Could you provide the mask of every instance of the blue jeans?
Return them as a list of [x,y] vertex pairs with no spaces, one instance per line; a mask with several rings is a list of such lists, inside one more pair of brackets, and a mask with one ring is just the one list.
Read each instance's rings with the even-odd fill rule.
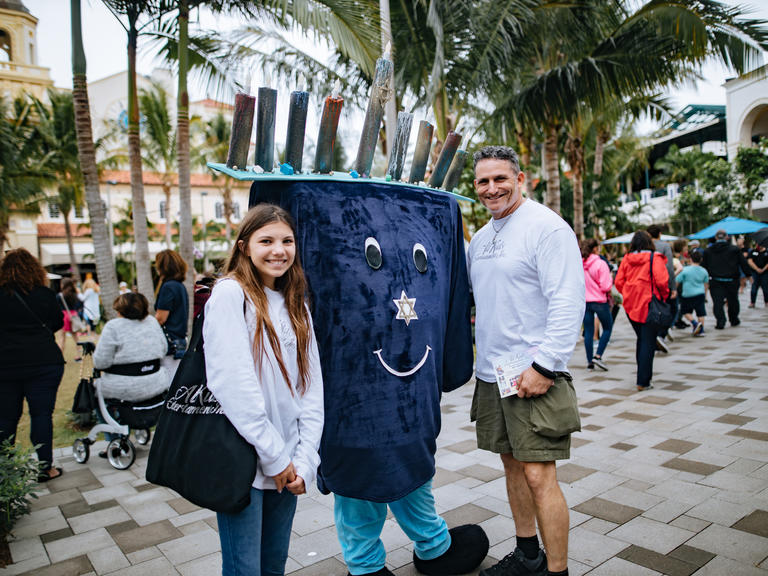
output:
[[217,517],[222,553],[222,576],[283,576],[288,553],[292,525],[298,498],[284,489],[280,494],[275,490],[262,490],[251,487],[251,502],[244,510],[236,514],[217,513]]
[[591,364],[593,360],[594,334],[595,326],[594,317],[596,314],[603,330],[598,343],[597,356],[602,357],[611,335],[612,331],[613,319],[610,305],[607,303],[586,302],[585,313],[583,322],[584,326],[584,340],[586,352],[587,362]]
[[656,346],[656,338],[659,332],[659,326],[654,324],[637,322],[630,320],[632,326],[637,336],[636,351],[637,374],[636,385],[642,387],[648,387],[651,383]]
[[380,535],[386,518],[388,505],[404,533],[414,542],[414,549],[418,557],[424,560],[431,560],[444,554],[450,546],[451,540],[445,521],[436,513],[431,480],[402,498],[387,504],[345,497],[335,494],[334,513],[337,533],[348,569],[352,575],[367,574],[384,568],[386,553]]
[[57,392],[64,370],[64,364],[54,364],[50,365],[3,368],[2,378],[3,382],[0,388],[0,442],[16,435],[18,423],[22,413],[24,399],[26,398],[30,415],[30,440],[33,445],[40,445],[36,452],[40,463],[44,463],[42,470],[50,468],[53,462],[52,442],[53,428],[52,416],[55,406]]

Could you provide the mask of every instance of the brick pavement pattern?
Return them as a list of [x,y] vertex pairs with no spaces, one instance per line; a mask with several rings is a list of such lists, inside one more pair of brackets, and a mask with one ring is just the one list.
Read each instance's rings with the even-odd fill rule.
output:
[[[570,509],[569,567],[571,575],[610,576],[667,574],[673,576],[768,576],[768,354],[768,308],[743,309],[741,326],[717,331],[708,326],[705,338],[693,338],[688,331],[676,330],[669,356],[657,355],[653,391],[635,392],[634,335],[622,312],[605,356],[610,371],[586,371],[582,342],[578,344],[571,363],[580,404],[583,430],[573,436],[572,458],[558,466],[558,476]],[[95,455],[102,444],[96,445],[86,466],[73,461],[70,448],[57,450],[58,462],[66,471],[62,478],[42,486],[31,513],[19,522],[10,546],[14,564],[0,570],[0,575],[206,576],[220,574],[221,560],[215,515],[144,479],[148,448],[139,446],[137,462],[127,471],[117,471]],[[438,508],[450,526],[478,522],[487,532],[492,548],[482,567],[486,567],[513,550],[515,529],[505,495],[505,483],[499,458],[476,448],[474,427],[467,417],[474,387],[471,383],[443,398],[443,429],[439,438],[434,493]],[[292,576],[347,575],[333,525],[332,498],[313,491],[299,500],[286,572]],[[390,515],[383,532],[389,567],[399,576],[414,575],[411,544]]]

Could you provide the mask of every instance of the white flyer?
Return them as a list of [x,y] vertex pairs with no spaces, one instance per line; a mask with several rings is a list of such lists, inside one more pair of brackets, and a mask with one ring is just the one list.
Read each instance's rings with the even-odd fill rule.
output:
[[532,364],[533,360],[529,354],[522,353],[516,354],[508,354],[498,358],[494,363],[495,374],[500,394],[502,398],[518,394],[518,384],[520,375]]

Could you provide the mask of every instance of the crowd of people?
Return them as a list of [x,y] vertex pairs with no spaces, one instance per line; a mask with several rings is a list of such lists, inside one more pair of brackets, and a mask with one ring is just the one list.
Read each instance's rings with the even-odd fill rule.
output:
[[[100,298],[100,287],[90,273],[79,287],[74,278],[61,278],[58,294],[49,287],[48,274],[35,257],[23,247],[6,252],[0,264],[0,360],[4,367],[4,380],[0,390],[0,441],[15,438],[25,399],[29,410],[31,443],[35,446],[40,468],[38,482],[46,482],[61,475],[64,470],[53,465],[53,417],[59,388],[64,372],[65,356],[82,362],[80,343],[93,345],[94,367],[99,370],[98,385],[105,399],[140,401],[154,396],[168,389],[179,359],[185,351],[188,314],[186,291],[181,283],[186,273],[186,265],[176,251],[164,250],[156,256],[156,269],[160,279],[154,315],[150,315],[147,298],[121,282],[119,295],[111,305],[118,316],[101,326],[103,304]],[[75,346],[75,353],[66,352],[70,336]],[[103,416],[96,410],[96,417],[103,422]],[[99,456],[107,458],[106,451],[100,451]]]
[[[622,304],[636,335],[637,391],[652,389],[654,353],[668,353],[674,327],[690,329],[693,337],[704,337],[707,293],[711,296],[716,330],[739,325],[739,291],[745,289],[743,278],[752,275],[751,307],[760,288],[768,304],[768,253],[762,245],[749,249],[732,243],[723,229],[704,250],[697,242],[663,242],[658,225],[636,232],[618,266],[601,254],[601,245],[593,238],[578,243],[573,231],[556,213],[523,195],[525,175],[512,148],[491,145],[474,154],[475,189],[493,218],[473,237],[466,252],[466,268],[475,304],[476,378],[470,418],[475,422],[478,448],[499,454],[506,478],[507,496],[516,528],[516,548],[499,562],[479,572],[484,576],[516,574],[568,576],[568,507],[557,482],[556,461],[570,458],[570,433],[581,429],[574,382],[567,366],[582,329],[588,370],[611,370],[606,356],[616,316]],[[208,385],[234,427],[255,449],[259,459],[249,504],[242,512],[217,514],[224,574],[283,574],[298,496],[314,481],[321,461],[320,445],[324,422],[324,385],[311,314],[306,301],[308,288],[297,253],[295,224],[288,211],[263,203],[247,212],[220,279],[203,278],[194,297],[195,314],[205,310],[204,334]],[[67,336],[100,334],[94,350],[94,366],[103,371],[98,387],[104,396],[137,402],[166,390],[186,349],[189,303],[183,282],[188,268],[177,252],[164,249],[154,260],[159,281],[152,315],[147,298],[122,283],[113,307],[118,316],[102,326],[99,284],[90,277],[79,288],[73,279],[63,279],[58,295],[49,288],[45,270],[27,250],[8,250],[0,263],[0,357],[6,378],[0,389],[0,440],[15,437],[25,398],[29,406],[32,442],[36,447],[42,483],[63,474],[52,462],[52,416],[63,371]],[[452,550],[452,534],[435,509],[430,482],[388,505],[414,543],[414,562],[419,572],[433,574]],[[382,504],[336,494],[337,532],[351,573],[387,576],[378,520],[356,525],[352,519],[379,517]],[[668,320],[658,321],[657,302]]]
[[[655,224],[636,232],[618,266],[600,254],[599,242],[593,238],[581,242],[586,288],[586,310],[583,325],[584,342],[588,369],[609,370],[602,358],[609,341],[616,315],[608,312],[614,290],[620,295],[624,309],[637,336],[636,359],[638,368],[636,386],[639,391],[652,388],[653,361],[656,352],[669,353],[674,338],[671,328],[690,329],[693,337],[704,337],[707,314],[707,293],[711,298],[716,331],[724,329],[727,321],[733,327],[739,326],[740,296],[751,278],[750,308],[755,306],[758,292],[762,287],[765,303],[765,285],[768,280],[768,251],[759,243],[752,248],[745,247],[743,236],[733,242],[725,230],[718,230],[707,247],[702,249],[699,240],[676,239],[672,245],[660,239],[661,229]],[[671,321],[663,324],[648,321],[649,306],[654,297],[670,305]],[[601,330],[597,349],[594,353],[595,314],[599,320]],[[611,268],[615,269],[615,278],[611,278]]]

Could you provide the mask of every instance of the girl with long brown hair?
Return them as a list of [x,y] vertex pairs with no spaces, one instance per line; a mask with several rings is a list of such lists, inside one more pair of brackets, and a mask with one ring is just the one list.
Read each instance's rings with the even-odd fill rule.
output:
[[216,284],[206,305],[203,332],[205,347],[207,385],[220,403],[225,414],[243,437],[254,446],[258,455],[258,465],[251,492],[251,504],[238,514],[217,513],[222,551],[224,576],[236,574],[284,574],[297,495],[302,494],[314,479],[319,462],[318,451],[323,424],[323,389],[319,357],[306,301],[307,286],[296,249],[294,224],[289,214],[278,206],[263,204],[251,209],[243,220],[225,270],[225,277]]

